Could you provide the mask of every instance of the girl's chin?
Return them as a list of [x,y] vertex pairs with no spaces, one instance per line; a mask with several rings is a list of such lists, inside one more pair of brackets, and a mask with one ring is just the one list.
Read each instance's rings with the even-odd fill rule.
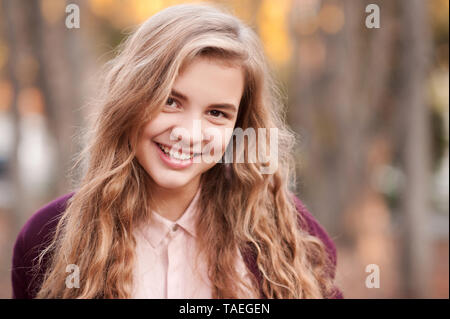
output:
[[167,189],[174,189],[172,190],[178,189],[182,187],[187,185],[189,183],[172,183],[162,182],[164,181],[159,182],[155,181],[156,185],[162,188]]
[[158,186],[163,188],[170,189],[176,189],[187,185],[195,179],[195,177],[187,174],[180,171],[175,171],[167,172],[163,171],[165,172],[156,176],[150,174],[154,183]]

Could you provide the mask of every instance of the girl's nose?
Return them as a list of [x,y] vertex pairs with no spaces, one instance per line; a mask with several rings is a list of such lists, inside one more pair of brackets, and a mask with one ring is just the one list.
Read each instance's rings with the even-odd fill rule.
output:
[[198,119],[194,119],[184,119],[182,123],[173,128],[171,132],[170,138],[172,141],[181,142],[182,146],[188,148],[193,148],[198,145],[201,146],[205,135],[203,132],[202,121]]

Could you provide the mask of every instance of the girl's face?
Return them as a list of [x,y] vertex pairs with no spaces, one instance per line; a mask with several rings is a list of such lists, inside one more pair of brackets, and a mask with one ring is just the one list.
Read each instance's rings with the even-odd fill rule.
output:
[[[244,77],[242,68],[238,67],[226,66],[219,61],[199,57],[195,59],[178,75],[172,88],[172,92],[161,112],[144,126],[139,138],[136,154],[138,161],[157,185],[167,189],[174,189],[186,186],[193,182],[198,182],[201,174],[213,167],[222,156],[231,137],[233,129],[237,119],[238,110],[244,87]],[[216,160],[205,160],[208,154]]]

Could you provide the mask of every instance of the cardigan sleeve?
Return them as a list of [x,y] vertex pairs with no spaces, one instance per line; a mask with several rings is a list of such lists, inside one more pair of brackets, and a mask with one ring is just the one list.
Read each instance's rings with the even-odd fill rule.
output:
[[[306,226],[307,230],[310,234],[315,236],[319,238],[324,244],[329,255],[330,259],[332,263],[331,276],[334,280],[335,277],[337,264],[337,250],[335,244],[326,231],[307,209],[300,199],[294,196],[294,201],[299,215],[303,216],[306,222]],[[332,299],[343,299],[344,297],[342,292],[339,288],[335,286],[333,295]],[[299,216],[299,225],[301,221]]]
[[40,270],[35,267],[40,253],[50,242],[54,234],[60,216],[65,210],[68,199],[74,194],[69,193],[54,200],[38,210],[30,217],[20,231],[16,239],[13,250],[11,274],[12,290],[12,299],[30,299],[34,297],[38,290],[41,283],[42,277],[45,273],[45,268],[49,258],[43,258],[43,266]]
[[12,268],[11,272],[12,288],[12,299],[31,299],[27,292],[26,286],[25,275],[25,269],[23,261],[24,261],[23,235],[21,232],[18,236],[14,245],[13,251]]

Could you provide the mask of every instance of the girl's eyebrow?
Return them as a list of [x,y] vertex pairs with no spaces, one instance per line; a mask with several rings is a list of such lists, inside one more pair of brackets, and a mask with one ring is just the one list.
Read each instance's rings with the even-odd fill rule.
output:
[[[210,107],[214,107],[214,108],[230,110],[230,111],[235,112],[237,111],[237,107],[233,104],[227,103],[218,103],[216,104],[212,104],[208,106]],[[188,101],[189,101],[188,97],[180,92],[179,92],[174,89],[171,90],[171,95],[172,95],[187,102]]]

